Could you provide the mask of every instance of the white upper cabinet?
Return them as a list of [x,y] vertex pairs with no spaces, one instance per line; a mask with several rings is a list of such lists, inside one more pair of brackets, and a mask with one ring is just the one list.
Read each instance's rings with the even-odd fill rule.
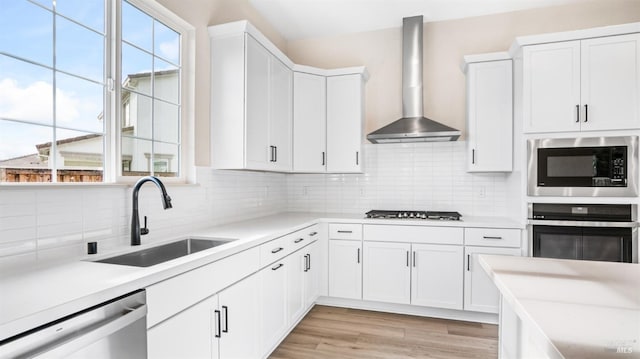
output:
[[362,75],[358,74],[331,76],[327,78],[327,172],[350,173],[362,172],[361,146],[364,102],[363,92],[364,88],[364,81]]
[[589,131],[640,128],[640,34],[630,34],[589,39],[525,46],[523,50],[523,107],[524,131],[529,133],[544,132]]
[[293,117],[293,143],[294,161],[293,168],[294,172],[325,172],[326,166],[326,77],[307,73],[294,72]]
[[[213,167],[219,169],[247,169],[280,171],[285,172],[291,170],[292,85],[292,71],[249,34],[212,39],[212,56],[211,147]],[[238,66],[237,60],[242,62],[246,66]]]
[[360,67],[326,70],[293,64],[281,51],[246,20],[209,27],[211,42],[211,166],[216,169],[242,169],[279,172],[338,173],[362,172],[360,163],[362,130],[364,81],[367,77],[366,69]]
[[512,77],[512,60],[507,60],[474,63],[469,64],[467,70],[467,131],[467,172],[512,172],[512,138],[513,134]]

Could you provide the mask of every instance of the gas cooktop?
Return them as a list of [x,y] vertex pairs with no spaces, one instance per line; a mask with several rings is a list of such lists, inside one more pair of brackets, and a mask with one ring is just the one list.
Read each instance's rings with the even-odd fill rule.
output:
[[462,216],[457,212],[431,211],[395,210],[372,210],[366,213],[366,218],[387,219],[425,219],[448,220],[460,220]]

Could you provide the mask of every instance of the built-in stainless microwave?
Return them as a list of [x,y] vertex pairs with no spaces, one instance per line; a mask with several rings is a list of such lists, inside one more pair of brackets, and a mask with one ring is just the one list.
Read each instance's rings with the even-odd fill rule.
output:
[[637,172],[638,154],[638,136],[633,136],[582,138],[562,139],[532,139],[528,141],[528,195],[533,196],[590,196],[632,197],[638,194]]

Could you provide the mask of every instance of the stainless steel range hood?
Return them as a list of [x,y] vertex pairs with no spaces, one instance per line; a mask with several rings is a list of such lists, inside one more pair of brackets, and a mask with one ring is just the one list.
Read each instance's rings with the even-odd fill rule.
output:
[[403,87],[402,91],[403,105],[403,117],[367,135],[367,139],[373,143],[423,142],[442,141],[456,141],[460,135],[460,131],[427,118],[423,114],[423,46],[423,16],[416,16],[403,19]]

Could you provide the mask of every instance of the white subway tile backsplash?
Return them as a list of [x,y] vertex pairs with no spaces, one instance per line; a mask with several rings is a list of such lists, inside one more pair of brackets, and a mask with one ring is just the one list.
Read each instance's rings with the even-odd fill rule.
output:
[[[363,151],[364,174],[287,174],[241,171],[221,171],[204,168],[197,168],[198,185],[167,186],[167,190],[172,199],[173,209],[163,210],[159,191],[153,184],[144,184],[139,195],[140,222],[147,215],[150,234],[142,237],[143,244],[178,236],[201,228],[273,214],[284,211],[362,213],[372,209],[407,209],[456,210],[465,215],[505,216],[508,210],[507,174],[470,174],[465,171],[465,142],[419,143],[374,145],[365,143]],[[128,244],[130,239],[131,187],[45,188],[20,188],[0,187],[0,269],[17,265],[49,261],[73,260],[85,255],[87,242],[97,240],[99,251]]]

